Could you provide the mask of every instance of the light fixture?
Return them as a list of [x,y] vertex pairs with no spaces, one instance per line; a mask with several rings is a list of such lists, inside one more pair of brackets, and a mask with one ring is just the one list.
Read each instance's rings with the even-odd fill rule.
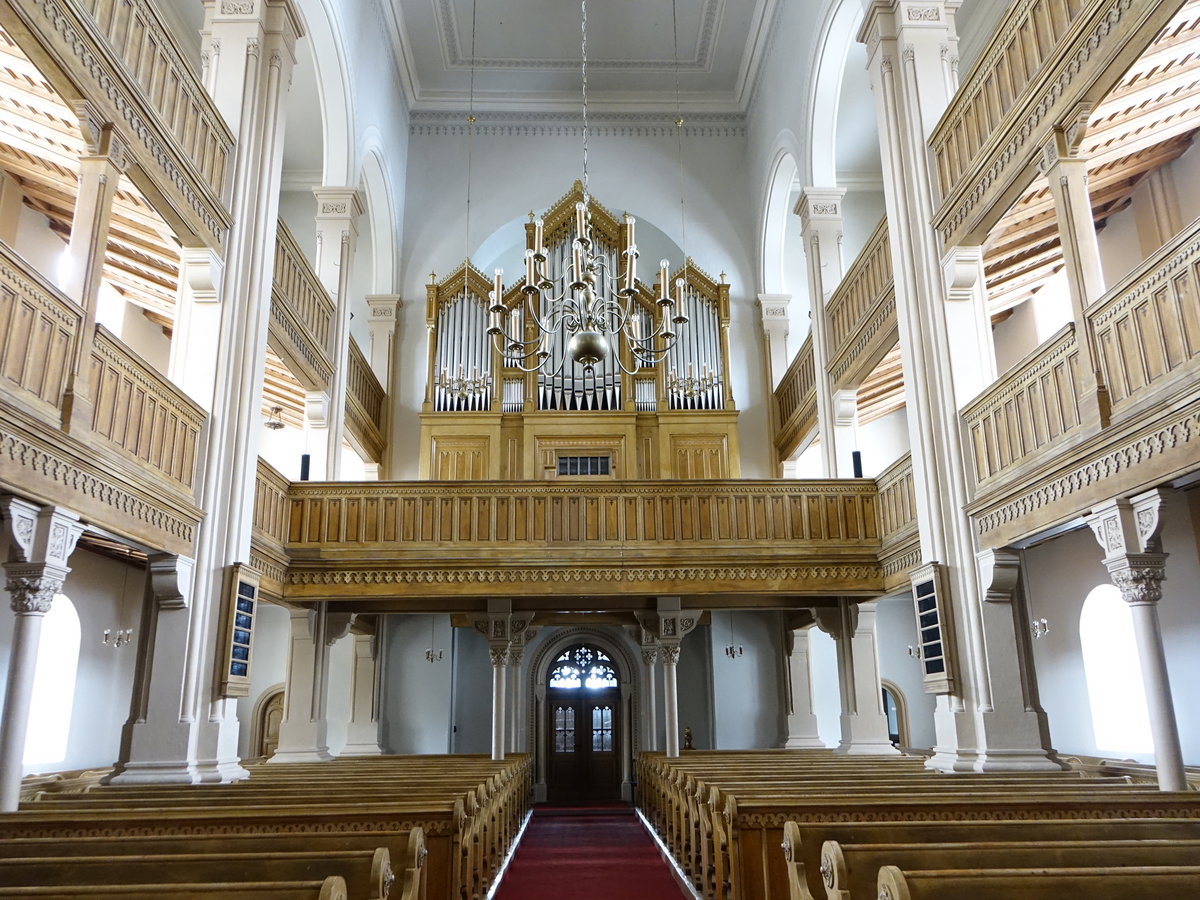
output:
[[729,611],[729,642],[726,646],[724,651],[726,656],[732,659],[736,659],[744,654],[744,649],[742,645],[738,644],[734,641],[733,626],[733,613]]
[[439,648],[435,649],[435,627],[436,623],[435,618],[431,615],[431,635],[430,646],[425,650],[424,655],[427,662],[434,663],[442,660],[445,652]]
[[707,365],[703,365],[698,376],[694,374],[693,365],[688,363],[686,375],[680,376],[676,370],[672,368],[668,375],[666,386],[667,392],[691,399],[706,393],[719,384],[720,380],[710,369]]
[[282,406],[272,406],[269,416],[264,424],[266,428],[273,430],[279,430],[283,428],[284,424],[281,418]]
[[[534,222],[532,248],[525,250],[524,306],[515,335],[510,325],[510,311],[504,301],[503,269],[495,269],[488,333],[508,364],[524,371],[540,371],[550,376],[560,373],[568,361],[583,368],[585,375],[594,374],[595,366],[610,357],[629,375],[664,358],[677,341],[677,329],[689,320],[682,311],[686,282],[682,276],[675,279],[673,297],[667,260],[660,261],[658,306],[660,322],[644,323],[635,298],[639,292],[636,275],[637,248],[634,238],[635,220],[626,213],[623,222],[620,254],[611,258],[595,243],[590,205],[588,162],[587,0],[581,0],[581,60],[583,157],[582,174],[582,200],[575,206],[575,232],[571,256],[555,280],[550,274],[542,219]],[[677,128],[682,130],[683,120],[679,115],[678,34],[672,2],[675,45]],[[550,337],[562,331],[566,339],[566,353],[553,353]],[[619,351],[622,340],[629,350],[628,359]],[[523,331],[528,323],[536,327],[537,335]]]
[[465,374],[463,367],[459,365],[456,375],[452,376],[444,367],[439,374],[436,385],[449,396],[457,400],[464,400],[485,394],[490,386],[490,380],[486,375],[480,376],[477,369],[473,369],[469,378]]
[[131,628],[114,630],[106,628],[103,633],[102,641],[103,645],[114,649],[118,649],[132,641],[132,635],[133,631]]
[[1049,621],[1045,618],[1031,620],[1031,629],[1033,638],[1036,639],[1047,634],[1049,629],[1048,622]]

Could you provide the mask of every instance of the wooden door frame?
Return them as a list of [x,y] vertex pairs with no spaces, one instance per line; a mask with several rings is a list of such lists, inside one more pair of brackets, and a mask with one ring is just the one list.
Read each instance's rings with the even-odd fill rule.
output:
[[529,703],[526,725],[526,746],[533,750],[535,765],[535,801],[544,802],[547,796],[548,738],[546,731],[547,677],[552,664],[562,652],[577,644],[588,644],[608,654],[617,672],[621,700],[619,717],[620,737],[620,787],[622,800],[632,801],[632,787],[633,757],[645,746],[639,701],[643,687],[643,673],[638,650],[620,628],[613,626],[577,626],[546,629],[547,636],[535,650],[526,673]]

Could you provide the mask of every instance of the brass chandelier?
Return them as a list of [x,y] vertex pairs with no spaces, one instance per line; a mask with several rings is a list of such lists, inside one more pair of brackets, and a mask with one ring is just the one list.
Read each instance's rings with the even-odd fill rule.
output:
[[[672,297],[668,260],[660,261],[658,306],[659,322],[647,324],[638,313],[636,264],[639,255],[634,239],[635,220],[626,213],[622,227],[622,251],[616,260],[620,269],[613,272],[613,260],[597,246],[593,233],[588,174],[587,0],[581,0],[581,49],[583,156],[582,176],[583,198],[575,207],[575,233],[570,260],[556,282],[549,274],[542,219],[534,222],[533,247],[525,251],[524,304],[515,334],[510,310],[504,301],[503,269],[496,269],[490,298],[488,333],[509,364],[523,371],[539,371],[551,377],[560,373],[568,360],[584,368],[585,376],[594,374],[595,366],[611,356],[627,375],[663,360],[676,343],[678,328],[689,322],[684,307],[685,278],[676,278]],[[677,116],[675,122],[681,140],[683,120],[679,115],[678,32],[672,0],[675,48]],[[566,353],[553,353],[551,337],[561,331],[567,335]],[[526,336],[523,322],[536,326],[537,335]],[[631,352],[626,360],[618,349],[622,339]]]

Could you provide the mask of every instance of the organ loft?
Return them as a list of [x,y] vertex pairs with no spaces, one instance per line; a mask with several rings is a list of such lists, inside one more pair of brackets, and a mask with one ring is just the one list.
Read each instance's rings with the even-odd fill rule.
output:
[[759,0],[624,0],[536,5],[509,0],[0,0],[0,528],[9,611],[0,618],[0,896],[515,900],[553,895],[770,900],[1107,896],[1191,897],[1200,892],[1200,716],[1189,692],[1199,677],[1200,290],[1200,0]]

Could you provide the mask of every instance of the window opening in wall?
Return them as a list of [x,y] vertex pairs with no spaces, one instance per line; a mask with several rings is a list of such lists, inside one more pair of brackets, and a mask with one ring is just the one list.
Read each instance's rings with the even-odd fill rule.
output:
[[1132,614],[1115,585],[1098,585],[1086,596],[1080,616],[1079,634],[1096,747],[1099,751],[1130,753],[1153,753],[1153,747],[1139,658],[1133,628]]
[[66,760],[81,642],[81,626],[77,611],[67,596],[58,593],[44,618],[35,667],[34,681],[23,762],[26,766],[60,763]]
[[554,730],[555,752],[571,753],[575,752],[575,711],[573,707],[557,706],[554,713]]
[[883,706],[887,720],[889,739],[894,746],[900,746],[900,729],[898,708],[896,700],[891,691],[886,687],[882,687]]
[[594,690],[618,686],[615,669],[610,658],[602,651],[595,648],[581,646],[566,651],[555,660],[556,665],[550,673],[549,688],[574,689],[582,687]]
[[559,456],[557,474],[561,476],[609,476],[611,469],[611,458],[607,455],[597,455],[593,456]]
[[612,708],[608,706],[594,707],[592,711],[592,750],[608,752],[613,751],[613,727]]

